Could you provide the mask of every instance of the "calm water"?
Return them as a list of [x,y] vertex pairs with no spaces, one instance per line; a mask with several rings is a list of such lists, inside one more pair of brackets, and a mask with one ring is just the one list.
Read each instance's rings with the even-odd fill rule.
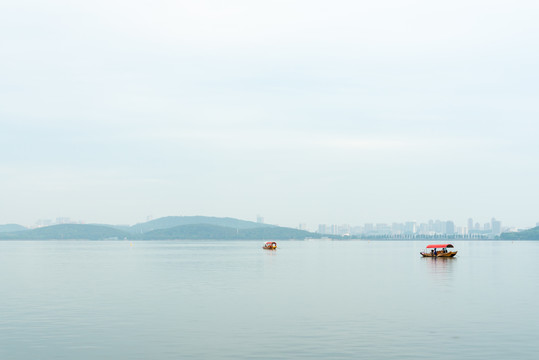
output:
[[418,255],[427,242],[309,241],[280,242],[277,252],[262,251],[262,242],[246,241],[230,242],[170,241],[164,242],[0,241],[0,359],[7,359],[239,359],[320,358],[345,359],[537,359],[539,346],[539,242],[454,242],[460,253],[453,259],[427,259]]

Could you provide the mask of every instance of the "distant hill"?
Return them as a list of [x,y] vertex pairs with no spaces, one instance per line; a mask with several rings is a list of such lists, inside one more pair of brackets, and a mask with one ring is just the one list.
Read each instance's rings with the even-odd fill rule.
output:
[[165,217],[138,224],[132,226],[129,231],[136,234],[147,233],[154,230],[163,229],[167,229],[185,225],[201,225],[199,224],[211,225],[236,229],[262,228],[265,227],[275,227],[271,225],[264,224],[248,221],[231,218],[224,218],[201,216],[172,216],[168,217]]
[[[138,224],[134,226],[139,232],[125,231],[128,227],[122,226],[87,224],[69,224],[55,225],[33,229],[27,229],[23,227],[12,227],[12,229],[24,229],[20,231],[0,232],[0,239],[7,240],[42,240],[65,239],[80,239],[95,240],[118,239],[162,240],[183,239],[196,240],[200,239],[217,240],[275,240],[294,239],[317,238],[321,235],[301,230],[257,223],[230,218],[215,218],[198,216],[196,217],[170,217],[158,219],[144,224]],[[177,226],[170,226],[176,223],[187,223]],[[196,223],[200,222],[213,222],[217,224]],[[232,226],[217,225],[219,224],[227,224]],[[149,230],[144,232],[140,230]]]
[[150,240],[179,239],[189,239],[193,240],[198,239],[233,239],[237,231],[238,230],[228,227],[205,224],[191,224],[187,225],[183,225],[170,228],[153,230],[139,236],[141,239]]
[[500,239],[505,240],[539,240],[539,226],[534,228],[522,231],[516,232],[503,233],[500,235]]
[[117,225],[101,224],[95,223],[97,224],[90,224],[93,225],[104,226],[109,227],[126,232],[127,233],[131,233],[131,226],[127,225]]
[[274,240],[297,239],[304,239],[308,237],[319,237],[319,234],[311,233],[306,231],[282,227],[272,226],[253,228],[235,228],[205,224],[190,224],[164,229],[157,229],[138,236],[142,239],[149,240],[180,239],[184,239],[195,240],[199,239],[218,240]]
[[27,230],[27,228],[23,226],[16,224],[6,224],[4,225],[0,225],[0,233],[10,232],[14,232]]
[[128,237],[129,233],[108,226],[79,224],[61,224],[29,230],[5,233],[0,233],[0,239],[21,240],[38,240],[61,239],[76,239],[99,240],[115,238],[122,239]]

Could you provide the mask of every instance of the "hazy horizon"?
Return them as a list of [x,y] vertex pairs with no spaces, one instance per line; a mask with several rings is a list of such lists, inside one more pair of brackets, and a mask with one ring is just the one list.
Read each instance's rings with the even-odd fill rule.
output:
[[537,46],[539,3],[530,1],[456,1],[449,3],[386,1],[363,3],[351,1],[283,1],[261,2],[237,1],[97,1],[90,3],[32,0],[0,4],[0,211],[0,224],[15,223],[26,225],[62,216],[94,223],[133,224],[154,217],[198,214],[255,221],[258,213],[269,223],[293,227],[305,222],[311,229],[322,222],[355,224],[434,219],[451,220],[464,225],[469,216],[481,224],[495,217],[506,225],[529,228],[538,222],[539,147]]
[[[395,223],[400,224],[404,224],[408,222],[415,222],[418,226],[421,224],[427,224],[431,221],[454,222],[455,230],[459,227],[467,227],[467,218],[465,222],[452,219],[440,219],[435,217],[427,219],[408,219],[400,221],[388,221],[376,223],[367,221],[363,222],[346,223],[340,222],[331,223],[325,222],[315,224],[311,223],[298,222],[295,224],[280,224],[266,221],[266,219],[258,214],[255,219],[245,218],[234,218],[240,220],[254,222],[261,220],[264,224],[281,226],[293,228],[298,228],[302,227],[303,230],[314,232],[318,232],[319,225],[324,225],[329,227],[335,225],[347,225],[353,228],[362,227],[367,224],[375,225],[380,224],[391,225]],[[166,215],[157,217],[149,216],[142,220],[128,223],[114,223],[86,221],[85,219],[76,219],[68,217],[59,217],[47,219],[40,219],[26,224],[22,223],[16,224],[31,228],[64,224],[86,224],[122,226],[132,226],[159,219],[169,217],[204,217],[227,218],[233,218],[227,216],[222,216],[202,215],[199,214],[195,215]],[[480,230],[484,230],[483,228],[485,224],[491,225],[492,218],[488,219],[480,219],[472,218],[474,225],[479,222]],[[512,224],[507,224],[501,219],[495,219],[501,221],[502,229],[507,228],[519,228]],[[536,227],[537,224],[530,224],[529,226],[521,227],[523,229]],[[0,226],[5,225],[10,225],[15,223],[5,224],[0,222]]]

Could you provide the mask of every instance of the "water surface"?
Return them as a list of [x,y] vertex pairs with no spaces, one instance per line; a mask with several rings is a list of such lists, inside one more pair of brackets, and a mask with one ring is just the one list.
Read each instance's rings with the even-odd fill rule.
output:
[[361,241],[281,241],[276,252],[261,250],[262,242],[250,241],[0,241],[0,359],[277,359],[281,358],[382,359],[535,359],[539,350],[539,260],[539,242],[454,242],[460,253],[453,259],[421,258],[419,254],[426,242]]

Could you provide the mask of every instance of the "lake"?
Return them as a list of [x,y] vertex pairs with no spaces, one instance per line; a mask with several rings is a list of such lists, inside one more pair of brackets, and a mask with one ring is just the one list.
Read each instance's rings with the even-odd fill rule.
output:
[[453,241],[459,252],[455,258],[445,259],[422,258],[419,253],[428,243],[419,241],[280,241],[278,251],[264,251],[260,241],[0,241],[0,359],[370,359],[536,359],[539,348],[539,241]]

